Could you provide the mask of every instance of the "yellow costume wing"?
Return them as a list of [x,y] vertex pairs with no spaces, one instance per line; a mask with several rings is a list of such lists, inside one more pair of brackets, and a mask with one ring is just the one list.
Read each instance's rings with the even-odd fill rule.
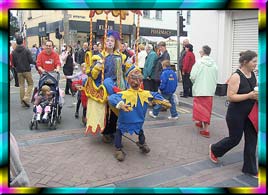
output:
[[126,104],[130,104],[130,105],[132,108],[136,106],[137,106],[138,98],[138,96],[140,100],[142,105],[143,106],[145,102],[148,103],[149,103],[149,98],[153,98],[153,97],[150,92],[150,91],[139,89],[140,90],[136,90],[129,88],[131,89],[125,90],[127,91],[117,92],[121,94],[122,94],[122,99],[124,99]]
[[101,86],[97,87],[94,81],[91,77],[88,77],[88,79],[84,88],[86,96],[88,97],[87,104],[87,115],[86,113],[87,122],[86,126],[87,126],[85,134],[86,134],[90,133],[94,135],[98,132],[102,132],[105,128],[107,108],[106,107],[107,97],[108,97],[106,89],[103,85],[99,85]]

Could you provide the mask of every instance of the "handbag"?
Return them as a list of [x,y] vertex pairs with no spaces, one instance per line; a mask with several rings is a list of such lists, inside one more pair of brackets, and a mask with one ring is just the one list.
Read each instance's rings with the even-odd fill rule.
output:
[[248,117],[252,123],[257,133],[258,131],[258,102],[256,101],[253,106],[250,113],[249,113]]
[[10,70],[9,80],[12,81],[14,78],[13,72]]
[[77,90],[77,86],[80,85],[82,86],[82,80],[74,80],[73,82],[72,80],[72,85],[71,86],[73,91],[76,92]]

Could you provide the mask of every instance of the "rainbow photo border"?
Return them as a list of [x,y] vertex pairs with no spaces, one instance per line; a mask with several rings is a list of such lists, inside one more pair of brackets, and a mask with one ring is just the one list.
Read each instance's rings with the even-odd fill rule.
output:
[[[63,5],[61,0],[1,0],[0,5],[1,9],[0,16],[1,21],[0,40],[1,59],[0,74],[0,99],[1,109],[0,118],[1,128],[0,136],[1,140],[0,143],[1,150],[0,151],[1,162],[0,173],[0,194],[31,193],[66,193],[70,194],[89,193],[151,193],[227,193],[251,193],[253,194],[266,193],[266,89],[266,6],[267,0],[238,0],[234,1],[218,0],[211,1],[207,0],[198,1],[190,0],[136,0],[132,1],[124,0],[93,0],[89,1],[83,0],[65,0]],[[9,100],[8,47],[9,40],[8,23],[8,16],[9,9],[75,9],[133,9],[175,9],[219,9],[223,10],[232,9],[259,9],[259,51],[258,56],[259,78],[258,82],[260,87],[259,98],[259,133],[258,137],[259,175],[259,185],[255,188],[251,187],[231,188],[179,188],[72,188],[74,187],[66,188],[8,188],[8,169],[9,121],[9,109],[8,105]],[[105,8],[101,6],[105,4]]]

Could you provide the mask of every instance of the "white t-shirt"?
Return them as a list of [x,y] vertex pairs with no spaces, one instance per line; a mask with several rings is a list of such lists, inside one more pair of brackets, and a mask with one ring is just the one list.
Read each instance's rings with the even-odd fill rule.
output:
[[143,50],[139,52],[138,55],[138,64],[139,68],[144,68],[145,61],[146,55],[147,57],[147,52],[144,50]]

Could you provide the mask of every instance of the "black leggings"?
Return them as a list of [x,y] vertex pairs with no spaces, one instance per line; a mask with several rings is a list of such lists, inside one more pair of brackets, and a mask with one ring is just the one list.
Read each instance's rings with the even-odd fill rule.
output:
[[190,73],[184,73],[184,75],[182,75],[183,89],[183,93],[184,93],[183,95],[187,97],[190,96],[192,96],[192,83],[190,79]]
[[[79,113],[79,109],[81,104],[81,92],[79,91],[78,90],[77,97],[76,112]],[[83,117],[86,117],[87,108],[85,107],[83,107]]]
[[72,80],[70,79],[66,79],[66,85],[65,90],[65,94],[68,94],[70,89],[71,93],[73,93],[72,86]]
[[77,98],[76,111],[77,112],[79,112],[80,105],[81,103],[81,99],[79,98],[80,99]]
[[216,157],[221,157],[230,150],[237,145],[238,145],[242,137],[244,132],[245,141],[244,150],[244,162],[242,170],[244,173],[248,173],[254,175],[258,174],[257,173],[256,153],[257,139],[257,133],[249,119],[242,120],[238,122],[235,117],[226,117],[226,121],[229,129],[229,137],[225,137],[220,141],[212,145],[211,150],[212,148],[212,151]]

